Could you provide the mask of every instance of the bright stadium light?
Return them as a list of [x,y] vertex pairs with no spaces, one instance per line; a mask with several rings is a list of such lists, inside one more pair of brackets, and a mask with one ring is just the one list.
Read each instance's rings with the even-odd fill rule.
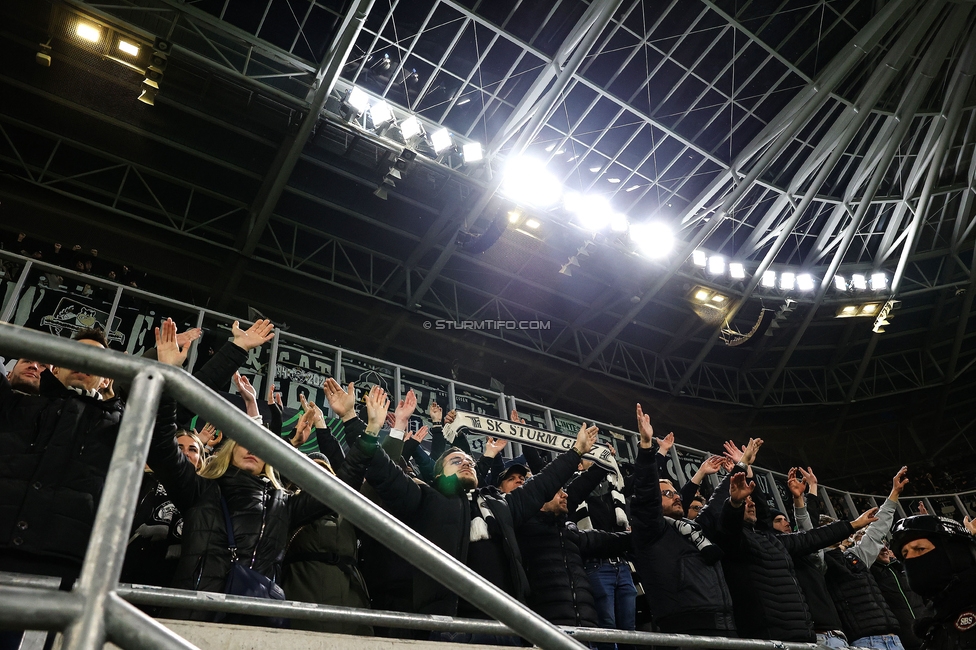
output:
[[833,279],[835,288],[840,291],[846,291],[848,286],[846,280],[843,276],[839,275],[835,275]]
[[725,269],[725,261],[723,257],[715,255],[708,258],[708,272],[713,275],[719,275],[724,273]]
[[483,160],[483,149],[480,142],[471,142],[463,145],[462,152],[463,159],[466,164],[477,162]]
[[729,264],[729,269],[730,277],[734,279],[741,279],[745,278],[745,274],[744,265],[738,262],[733,262]]
[[601,195],[581,195],[571,208],[575,216],[575,221],[585,229],[594,232],[598,232],[609,226],[612,216],[612,208],[608,199]]
[[442,128],[430,134],[430,143],[437,155],[453,146],[453,140],[447,128]]
[[801,291],[812,291],[815,286],[814,278],[809,274],[801,274],[796,277],[797,288]]
[[138,57],[140,50],[139,46],[124,40],[119,40],[117,48],[122,52],[126,54],[134,57]]
[[866,290],[867,286],[867,282],[865,276],[861,274],[853,274],[852,277],[852,284],[855,290]]
[[651,222],[647,223],[631,224],[630,235],[638,249],[649,258],[659,258],[668,254],[673,249],[674,239],[672,231],[667,225],[659,222]]
[[423,133],[423,129],[419,120],[413,116],[409,116],[399,123],[401,135],[405,141],[409,141],[412,138],[419,136]]
[[794,289],[796,280],[796,275],[792,272],[783,272],[780,276],[780,289],[789,291]]
[[768,288],[774,288],[776,284],[776,272],[772,270],[766,270],[763,274],[761,281],[762,286]]
[[617,233],[623,233],[628,231],[630,225],[626,215],[619,213],[613,213],[610,220],[610,230]]
[[888,279],[885,273],[881,272],[876,272],[871,275],[870,282],[871,291],[881,291],[885,289],[887,285]]
[[369,107],[368,111],[374,127],[380,127],[392,121],[394,116],[390,105],[384,101],[381,101]]
[[692,259],[695,265],[703,268],[707,266],[707,255],[704,251],[696,249],[693,253]]
[[562,188],[558,179],[548,171],[543,163],[536,159],[528,157],[517,157],[507,162],[505,167],[501,190],[505,195],[519,203],[534,205],[540,207],[550,207],[558,201],[562,193]]
[[102,32],[100,28],[87,22],[79,22],[76,27],[75,34],[82,39],[92,43],[96,43],[100,41]]
[[369,108],[369,97],[364,91],[359,88],[354,86],[349,92],[344,102],[354,116],[358,116],[364,112]]

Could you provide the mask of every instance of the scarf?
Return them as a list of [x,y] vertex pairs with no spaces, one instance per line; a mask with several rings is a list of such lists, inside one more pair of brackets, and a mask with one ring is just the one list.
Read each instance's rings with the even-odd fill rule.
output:
[[[591,497],[601,497],[609,492],[614,507],[615,523],[623,529],[629,527],[629,521],[625,510],[626,502],[625,498],[621,491],[623,484],[622,477],[617,474],[609,474],[606,480],[602,482],[591,492]],[[582,501],[577,508],[574,517],[578,528],[582,530],[592,530],[593,526],[589,516],[588,499]]]
[[674,527],[676,531],[694,544],[702,555],[704,561],[710,565],[715,563],[722,557],[723,553],[720,548],[711,543],[703,534],[701,526],[691,520],[683,518],[677,519],[664,516],[664,521]]
[[490,535],[488,525],[489,520],[493,522],[494,518],[487,506],[484,497],[476,491],[471,491],[467,493],[467,498],[470,503],[471,516],[470,531],[470,542],[475,542],[489,539]]
[[81,388],[75,387],[65,387],[70,390],[75,392],[81,396],[86,396],[97,400],[102,402],[102,397],[97,389],[87,390]]

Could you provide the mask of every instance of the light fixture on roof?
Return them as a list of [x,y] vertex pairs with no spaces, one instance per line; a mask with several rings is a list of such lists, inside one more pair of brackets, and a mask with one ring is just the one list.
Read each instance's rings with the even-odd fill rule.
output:
[[659,222],[631,223],[630,230],[630,236],[641,253],[650,258],[659,258],[668,254],[673,249],[674,237],[672,231],[667,225]]
[[744,265],[739,262],[731,262],[729,265],[729,273],[731,278],[736,279],[741,279],[745,278],[745,274]]
[[711,295],[709,291],[701,289],[696,292],[695,297],[698,300],[702,302],[706,302]]
[[723,257],[716,255],[708,257],[708,272],[713,275],[719,275],[725,272],[725,261]]
[[699,286],[692,290],[692,298],[701,306],[717,310],[723,310],[728,297],[716,291],[706,287]]
[[127,55],[134,57],[138,57],[141,48],[137,45],[128,41],[120,39],[117,45],[117,49],[121,52]]
[[75,30],[75,35],[84,40],[91,43],[98,43],[102,37],[102,29],[94,24],[87,22],[81,21],[77,23]]
[[812,291],[815,286],[814,278],[809,274],[804,273],[797,276],[796,279],[797,286],[800,291]]
[[887,286],[888,279],[885,273],[881,272],[873,272],[870,278],[870,287],[872,291],[883,291]]
[[796,275],[792,272],[787,271],[780,274],[780,289],[789,291],[794,289],[796,280]]
[[707,266],[708,255],[704,251],[696,249],[693,253],[692,258],[693,262],[695,265],[703,268]]
[[510,160],[506,163],[501,188],[501,192],[518,203],[534,205],[543,208],[550,207],[558,201],[562,193],[562,186],[556,177],[548,171],[543,163],[533,158],[520,156]]
[[609,183],[614,184],[619,184],[622,180],[616,177],[612,177],[607,179]]
[[723,295],[719,294],[714,294],[711,299],[713,302],[720,303],[724,302],[727,298]]
[[424,131],[421,122],[414,116],[407,117],[399,123],[400,132],[404,142],[408,143],[413,139],[423,135]]
[[535,230],[539,228],[542,224],[537,220],[532,218],[526,219],[525,225],[527,228]]
[[852,274],[852,285],[855,290],[866,290],[867,286],[867,282],[865,276],[862,274]]
[[369,97],[364,91],[354,85],[348,92],[343,101],[343,106],[349,119],[353,119],[364,113],[369,107]]
[[483,160],[483,149],[480,142],[470,142],[463,145],[462,150],[462,156],[465,164],[469,164],[481,161]]
[[430,134],[430,143],[436,154],[440,154],[453,146],[453,140],[449,131],[447,128],[442,128]]
[[838,316],[855,316],[858,312],[858,307],[854,305],[847,305],[842,308]]
[[835,316],[838,318],[865,317],[874,317],[878,312],[881,305],[877,303],[867,303],[859,305],[855,304],[851,305],[846,305],[840,308]]
[[508,219],[509,223],[513,224],[517,224],[521,220],[522,216],[517,210],[512,210],[508,212]]
[[623,233],[628,231],[629,227],[629,222],[625,214],[615,212],[611,215],[610,222],[610,230],[617,233]]
[[574,220],[585,229],[592,232],[599,232],[609,226],[613,213],[612,208],[608,199],[598,194],[588,194],[580,196],[572,202],[564,202],[575,216]]
[[589,170],[590,172],[595,173],[599,172],[602,168],[599,166],[592,166],[594,167],[590,167]]
[[770,288],[774,288],[776,284],[776,279],[777,279],[775,271],[771,270],[766,270],[763,274],[761,279],[761,283],[763,287]]
[[388,103],[384,101],[380,101],[368,107],[368,113],[373,124],[374,128],[379,128],[393,121],[394,117],[393,111]]
[[876,312],[878,308],[878,304],[874,303],[869,303],[861,306],[861,313],[868,315],[872,315]]
[[833,279],[835,288],[841,291],[846,291],[848,286],[846,280],[843,276],[839,275],[835,275]]

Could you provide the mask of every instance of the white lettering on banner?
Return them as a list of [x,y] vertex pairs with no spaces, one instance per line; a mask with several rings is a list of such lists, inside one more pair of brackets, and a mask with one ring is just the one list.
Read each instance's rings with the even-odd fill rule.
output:
[[[575,443],[577,437],[548,431],[522,424],[490,417],[485,415],[458,410],[456,420],[459,428],[471,433],[513,440],[545,449],[561,452],[569,450]],[[595,448],[583,457],[609,470],[620,474],[613,453],[605,446]]]

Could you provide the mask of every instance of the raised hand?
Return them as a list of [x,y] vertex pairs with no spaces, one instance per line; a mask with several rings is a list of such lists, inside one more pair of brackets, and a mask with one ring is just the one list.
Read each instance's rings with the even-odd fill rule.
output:
[[817,495],[817,491],[818,481],[811,467],[805,469],[801,467],[797,467],[796,469],[802,477],[804,482],[807,484],[811,495]]
[[368,418],[366,433],[375,436],[379,433],[387,414],[389,408],[390,402],[389,398],[381,387],[374,385],[367,394],[365,400]]
[[640,435],[640,446],[644,448],[651,448],[654,437],[649,415],[644,413],[640,404],[638,402],[636,409],[638,428]]
[[309,420],[312,426],[318,429],[326,429],[326,424],[323,412],[316,404],[307,402],[305,395],[301,394],[300,399],[302,410],[309,416]]
[[750,467],[755,462],[756,456],[763,443],[762,438],[750,438],[749,443],[743,447],[743,453],[741,459],[740,459],[743,464]]
[[445,415],[444,420],[444,424],[451,424],[457,418],[457,414],[456,410],[451,410]]
[[[300,417],[296,425],[294,437],[290,439],[290,443],[297,448],[302,446],[309,439],[312,429],[312,420],[314,416],[311,411],[305,411]],[[302,399],[304,402],[304,395]]]
[[443,417],[443,410],[441,406],[435,401],[431,403],[429,410],[430,417],[433,424],[439,424]]
[[204,426],[198,434],[198,436],[201,440],[202,443],[209,446],[212,441],[216,443],[220,438],[219,433],[215,427],[208,422]]
[[179,367],[185,362],[188,351],[188,347],[181,348],[177,339],[177,327],[175,323],[171,318],[167,318],[162,324],[162,327],[156,327],[154,330],[156,342],[157,358],[160,362],[165,364]]
[[724,457],[713,455],[701,463],[698,472],[704,476],[715,474],[723,467]]
[[729,440],[724,443],[724,450],[725,448],[724,456],[729,459],[730,459],[733,464],[739,463],[745,450],[745,446],[740,450],[733,441]]
[[804,480],[798,477],[798,468],[794,467],[789,470],[788,477],[788,487],[794,498],[795,499],[800,499],[805,492],[807,486]]
[[976,521],[968,515],[964,517],[963,524],[967,530],[971,535],[976,536]]
[[233,344],[246,351],[256,348],[272,339],[274,335],[274,326],[269,319],[260,319],[253,324],[248,330],[242,330],[239,325],[239,321],[234,321],[232,326]]
[[411,434],[411,438],[419,443],[422,443],[429,433],[429,428],[425,425],[420,427],[417,431]]
[[503,439],[491,437],[488,437],[485,444],[485,449],[484,456],[491,458],[497,456],[508,443],[508,439]]
[[256,403],[256,390],[247,378],[246,376],[240,374],[240,372],[235,372],[233,379],[235,385],[237,389],[246,403]]
[[733,471],[735,464],[730,458],[724,456],[720,458],[722,459],[721,466],[727,473],[731,473]]
[[589,452],[596,443],[599,429],[595,426],[587,427],[587,423],[582,423],[574,446],[581,456]]
[[522,424],[526,424],[526,421],[520,417],[516,409],[512,409],[510,413],[510,421]]
[[177,334],[177,342],[181,349],[201,337],[202,333],[202,328],[192,328]]
[[670,451],[674,444],[675,439],[672,431],[668,435],[661,439],[656,439],[659,447],[658,453],[665,457]]
[[918,514],[923,515],[928,515],[930,514],[927,509],[924,502],[921,500],[919,500],[918,505]]
[[412,389],[410,389],[402,400],[398,404],[395,410],[395,421],[394,428],[405,431],[409,423],[409,419],[415,411],[417,403],[417,399]]
[[892,489],[888,499],[893,501],[897,501],[906,486],[910,482],[906,475],[908,470],[907,466],[903,466],[892,479]]
[[325,380],[323,387],[328,402],[335,415],[346,422],[356,416],[356,399],[355,386],[354,382],[350,382],[347,389],[342,387],[335,379],[330,377]]
[[878,520],[876,516],[879,508],[873,507],[863,513],[855,520],[851,524],[854,530],[859,530]]
[[747,483],[745,473],[739,472],[731,477],[729,486],[730,496],[730,500],[734,507],[740,507],[756,488],[754,480]]

